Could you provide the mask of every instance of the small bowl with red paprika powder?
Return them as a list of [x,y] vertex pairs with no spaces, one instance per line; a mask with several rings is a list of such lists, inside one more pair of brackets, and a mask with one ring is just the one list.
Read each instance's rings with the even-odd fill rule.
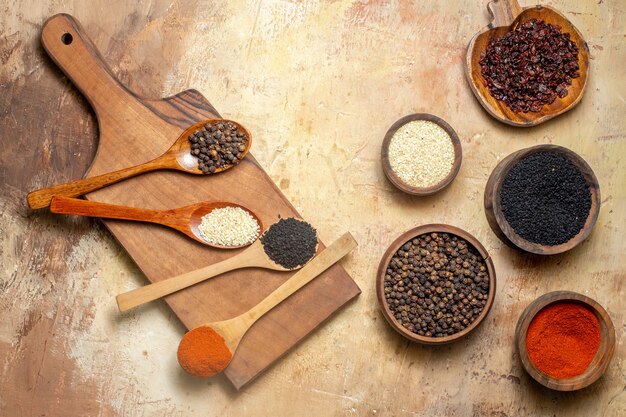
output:
[[569,291],[556,291],[544,295],[532,302],[520,316],[515,333],[517,350],[524,368],[536,381],[550,389],[561,391],[573,391],[587,387],[600,378],[607,368],[615,350],[615,332],[613,324],[606,310],[594,300],[581,294]]

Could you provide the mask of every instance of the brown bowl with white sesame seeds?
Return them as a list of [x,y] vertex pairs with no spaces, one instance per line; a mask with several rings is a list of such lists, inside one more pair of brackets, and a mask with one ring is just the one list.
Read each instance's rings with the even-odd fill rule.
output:
[[438,345],[452,342],[464,337],[477,328],[484,320],[492,307],[496,290],[496,275],[493,263],[486,250],[478,240],[464,230],[445,224],[429,224],[414,228],[400,235],[389,247],[383,256],[379,265],[376,281],[377,298],[383,315],[393,329],[409,340],[423,344]]
[[451,183],[458,173],[462,162],[462,149],[460,141],[455,131],[450,125],[440,118],[431,114],[419,113],[405,116],[394,123],[387,132],[383,140],[381,154],[383,169],[390,182],[400,190],[411,195],[422,196],[433,194],[441,190]]

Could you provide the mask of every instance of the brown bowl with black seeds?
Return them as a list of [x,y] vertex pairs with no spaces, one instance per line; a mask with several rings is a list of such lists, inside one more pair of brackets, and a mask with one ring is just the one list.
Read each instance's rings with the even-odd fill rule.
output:
[[469,233],[456,227],[444,224],[429,224],[414,228],[402,234],[390,245],[380,261],[376,281],[377,299],[383,315],[393,329],[409,340],[428,345],[439,345],[453,342],[466,336],[480,325],[489,313],[494,301],[496,289],[496,274],[492,260],[483,245]]
[[485,212],[489,225],[498,238],[508,245],[532,253],[542,255],[551,255],[561,253],[571,249],[583,242],[590,234],[598,218],[601,203],[599,183],[593,171],[584,159],[574,152],[561,146],[545,144],[523,149],[513,153],[502,160],[491,173],[485,188],[484,201]]

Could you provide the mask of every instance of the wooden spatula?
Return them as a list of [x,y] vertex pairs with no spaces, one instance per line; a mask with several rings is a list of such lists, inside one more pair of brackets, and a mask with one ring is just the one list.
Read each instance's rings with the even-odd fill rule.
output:
[[[299,271],[255,306],[246,312],[234,318],[218,322],[208,323],[190,330],[183,338],[179,346],[179,364],[183,358],[181,365],[186,371],[201,377],[208,377],[225,369],[245,334],[258,319],[311,281],[354,249],[358,245],[350,233],[345,233],[318,255]],[[194,341],[188,340],[189,336],[199,332],[202,327],[208,327],[219,334],[223,340],[218,342],[226,345],[222,346],[212,346],[223,351],[225,347],[231,352],[230,358],[223,359],[216,362],[215,357],[209,349],[205,351],[206,358],[195,358],[197,363],[208,365],[199,369],[191,369],[182,365],[186,362],[184,356],[186,349],[185,344]]]

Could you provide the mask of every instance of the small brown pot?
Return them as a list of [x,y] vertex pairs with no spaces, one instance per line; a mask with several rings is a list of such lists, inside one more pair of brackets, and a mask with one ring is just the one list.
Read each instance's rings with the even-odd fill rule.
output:
[[[391,183],[403,192],[413,195],[420,196],[426,196],[437,192],[449,185],[459,172],[462,160],[462,150],[460,141],[456,133],[452,127],[442,119],[436,116],[425,113],[406,115],[394,123],[387,132],[383,140],[381,155],[383,167],[385,174]],[[454,149],[455,156],[452,168],[448,175],[441,182],[429,187],[415,187],[404,182],[392,169],[389,159],[389,146],[391,139],[398,129],[408,123],[416,120],[423,120],[432,122],[440,126],[450,136]]]
[[[598,218],[600,206],[600,191],[597,179],[591,168],[584,159],[574,152],[561,146],[544,144],[520,150],[509,155],[498,164],[492,172],[486,185],[484,196],[484,207],[488,223],[495,234],[505,243],[513,247],[529,252],[542,255],[550,255],[564,252],[578,245],[588,237]],[[578,234],[566,242],[558,245],[550,246],[528,241],[517,234],[506,220],[501,208],[500,193],[503,182],[510,170],[516,163],[532,154],[546,151],[560,153],[569,160],[579,169],[588,185],[591,195],[591,207],[587,218],[583,227]]]
[[[493,263],[486,250],[478,240],[467,232],[456,227],[444,224],[429,224],[414,228],[400,235],[389,247],[381,259],[378,269],[376,280],[377,299],[383,315],[392,328],[406,338],[415,342],[428,345],[440,345],[456,341],[466,336],[480,325],[489,313],[494,301],[496,289],[496,275]],[[400,324],[388,309],[384,293],[384,278],[387,267],[396,251],[408,241],[420,235],[434,232],[439,233],[447,233],[461,238],[476,249],[485,262],[489,278],[489,294],[486,304],[478,317],[467,327],[461,331],[452,335],[443,337],[428,337],[419,335],[408,330]]]
[[[606,370],[613,355],[615,347],[615,332],[613,324],[606,310],[594,300],[581,294],[570,291],[555,291],[543,295],[531,303],[521,314],[515,330],[515,344],[521,361],[525,370],[538,382],[548,388],[560,391],[573,391],[587,387],[601,377]],[[536,368],[529,357],[526,346],[526,340],[528,328],[536,314],[546,307],[557,302],[572,302],[581,304],[594,313],[600,323],[601,341],[597,353],[585,372],[573,378],[557,379],[550,377]]]

